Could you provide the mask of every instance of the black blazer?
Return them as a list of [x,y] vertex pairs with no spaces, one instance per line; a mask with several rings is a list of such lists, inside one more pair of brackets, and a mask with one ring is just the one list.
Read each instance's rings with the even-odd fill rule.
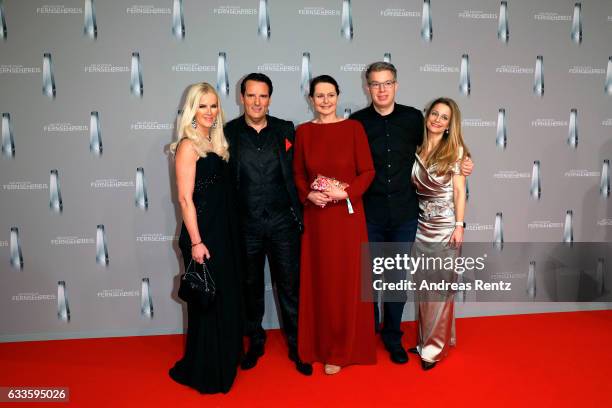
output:
[[[292,166],[295,137],[295,129],[292,122],[280,119],[272,116],[267,116],[267,126],[272,132],[277,141],[281,169],[286,189],[290,199],[292,212],[301,230],[303,229],[302,207],[299,201],[296,188],[293,177],[293,170]],[[241,182],[240,177],[240,160],[241,138],[246,136],[248,126],[243,115],[232,120],[225,125],[224,132],[229,144],[230,158],[230,166],[236,190],[239,191]]]

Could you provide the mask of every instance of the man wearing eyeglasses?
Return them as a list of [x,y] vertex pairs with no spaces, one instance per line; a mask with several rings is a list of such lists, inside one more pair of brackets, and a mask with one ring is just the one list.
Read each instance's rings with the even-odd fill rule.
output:
[[[374,62],[368,66],[365,74],[369,93],[372,101],[371,105],[353,114],[351,118],[361,122],[366,131],[376,172],[375,178],[363,198],[365,210],[369,242],[413,242],[416,236],[418,213],[418,202],[415,189],[411,182],[411,175],[416,149],[423,141],[424,123],[422,112],[412,107],[395,103],[396,92],[398,88],[397,71],[393,64],[385,62]],[[380,332],[384,344],[393,362],[403,364],[408,363],[408,356],[401,342],[403,333],[400,328],[406,298],[392,301],[383,301],[383,320]],[[405,271],[387,271],[384,276],[387,281],[398,282],[405,278]],[[462,173],[467,176],[471,173],[473,165],[469,159],[462,162]],[[381,321],[378,303],[374,303],[376,332],[379,331]]]

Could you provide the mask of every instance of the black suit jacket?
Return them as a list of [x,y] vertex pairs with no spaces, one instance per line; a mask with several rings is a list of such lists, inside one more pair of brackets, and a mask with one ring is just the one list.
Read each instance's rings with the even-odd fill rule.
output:
[[[293,162],[293,146],[295,139],[295,129],[292,122],[280,119],[272,116],[267,116],[267,126],[275,138],[277,143],[282,174],[291,204],[291,209],[301,230],[303,229],[302,207],[299,201],[296,188],[293,177],[292,160]],[[241,137],[248,137],[247,131],[248,126],[243,115],[228,122],[224,128],[224,132],[229,144],[230,158],[230,166],[236,190],[239,191],[241,182],[240,175],[240,161]]]

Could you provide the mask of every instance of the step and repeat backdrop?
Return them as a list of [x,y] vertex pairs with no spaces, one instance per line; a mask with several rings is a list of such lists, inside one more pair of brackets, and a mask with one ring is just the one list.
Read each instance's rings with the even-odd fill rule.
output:
[[[240,114],[238,82],[247,72],[262,71],[275,83],[270,114],[299,123],[313,118],[306,96],[309,78],[323,73],[332,75],[341,83],[340,114],[347,115],[369,104],[363,73],[368,64],[379,59],[393,62],[398,69],[398,102],[421,108],[438,95],[454,97],[462,108],[464,133],[477,167],[469,182],[466,240],[478,242],[612,242],[612,201],[610,197],[610,160],[612,156],[612,1],[507,0],[332,0],[125,0],[0,0],[0,101],[2,144],[0,163],[0,341],[172,333],[183,331],[185,306],[176,297],[181,268],[177,244],[180,221],[172,159],[166,149],[175,137],[175,123],[186,86],[204,80],[217,86],[228,119]],[[611,304],[530,304],[464,304],[458,309],[464,315],[609,308]],[[266,327],[278,327],[273,288],[268,283]],[[405,317],[412,318],[412,307],[407,305]]]

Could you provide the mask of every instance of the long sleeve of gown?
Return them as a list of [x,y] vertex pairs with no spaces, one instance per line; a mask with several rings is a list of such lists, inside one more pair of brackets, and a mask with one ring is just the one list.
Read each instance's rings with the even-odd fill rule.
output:
[[365,192],[371,183],[375,175],[375,171],[368,142],[367,137],[362,125],[357,122],[355,126],[354,135],[354,153],[357,175],[346,190],[351,201],[359,200]]
[[296,132],[295,141],[293,163],[293,171],[295,184],[300,202],[304,204],[310,191],[307,172],[305,167],[304,148],[304,138],[303,129],[298,128]]

